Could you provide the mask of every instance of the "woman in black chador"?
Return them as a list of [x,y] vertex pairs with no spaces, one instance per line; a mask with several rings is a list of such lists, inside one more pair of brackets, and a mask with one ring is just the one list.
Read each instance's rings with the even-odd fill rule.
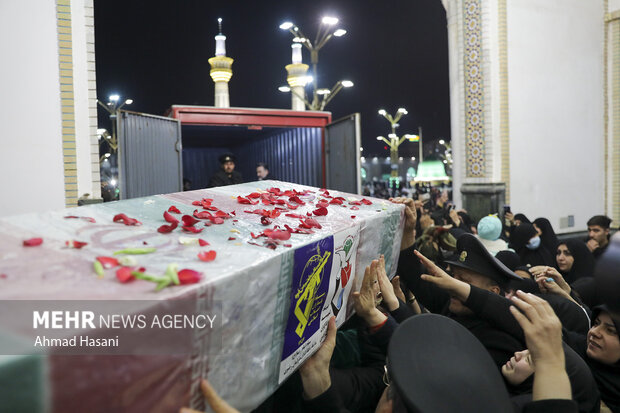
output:
[[533,225],[529,223],[522,223],[513,229],[510,238],[510,247],[514,249],[519,256],[523,265],[538,266],[536,265],[555,266],[555,261],[552,255],[542,243],[541,239]]

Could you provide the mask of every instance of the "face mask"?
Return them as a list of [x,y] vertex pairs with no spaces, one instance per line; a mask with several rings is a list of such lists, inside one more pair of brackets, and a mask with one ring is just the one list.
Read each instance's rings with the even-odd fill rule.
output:
[[535,250],[540,247],[541,241],[540,237],[537,236],[537,237],[532,238],[526,246],[526,247],[531,250]]

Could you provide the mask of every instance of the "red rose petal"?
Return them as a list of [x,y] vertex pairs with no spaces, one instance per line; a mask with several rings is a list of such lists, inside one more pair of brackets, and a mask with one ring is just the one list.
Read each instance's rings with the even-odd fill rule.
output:
[[223,211],[219,210],[215,213],[216,218],[217,217],[224,218],[229,218],[230,216],[229,214]]
[[327,201],[322,200],[322,201],[319,202],[315,205],[318,207],[327,208],[329,204]]
[[205,251],[201,252],[198,254],[198,258],[202,261],[206,262],[210,262],[216,259],[216,251],[212,250],[209,251]]
[[96,257],[96,258],[102,265],[104,269],[107,269],[115,267],[119,265],[119,261],[115,258],[113,257],[101,256]]
[[142,225],[142,223],[136,219],[128,217],[128,216],[122,213],[118,214],[113,217],[113,222],[121,222],[126,225],[131,226]]
[[193,200],[192,205],[197,206],[201,206],[202,204],[202,202],[200,201],[194,201]]
[[211,219],[211,222],[214,224],[219,225],[224,223],[224,219],[219,217],[215,217]]
[[254,192],[248,195],[247,194],[247,198],[260,198],[261,194],[256,192]]
[[204,246],[211,245],[206,241],[204,240],[199,238],[198,241],[200,246]]
[[89,244],[86,242],[82,242],[74,240],[73,239],[72,244],[73,248],[78,249],[80,249]]
[[121,213],[116,215],[113,218],[113,222],[120,222],[126,220],[128,218],[125,214]]
[[334,198],[330,200],[329,204],[336,204],[341,205],[343,204],[343,200],[338,198]]
[[191,226],[182,226],[182,230],[188,232],[194,233],[198,233],[202,232],[204,228],[198,228]]
[[127,283],[127,282],[135,280],[135,277],[130,273],[134,270],[130,267],[120,267],[116,272],[116,276],[118,280],[122,283]]
[[363,198],[361,201],[363,204],[368,205],[372,205],[372,201],[371,201],[367,199]]
[[314,215],[320,216],[324,216],[328,214],[328,210],[324,207],[319,207],[319,208],[313,211]]
[[24,240],[23,242],[23,246],[31,247],[34,246],[38,246],[42,244],[43,243],[43,239],[41,238],[30,238],[32,239]]
[[362,205],[361,201],[350,201],[349,204],[352,205]]
[[183,226],[187,227],[192,226],[200,221],[189,215],[183,215],[182,219],[183,223]]
[[274,239],[282,240],[286,240],[290,239],[291,235],[292,234],[288,231],[284,231],[275,229],[265,229],[264,234],[268,237]]
[[163,225],[161,226],[156,230],[160,233],[169,233],[176,229],[178,225],[178,221],[173,223],[169,225]]
[[353,206],[349,209],[354,210],[359,210],[359,207],[355,206]]
[[168,212],[179,214],[181,214],[181,212],[175,205],[169,207]]
[[254,205],[258,203],[258,201],[254,201],[250,199],[244,197],[238,196],[237,199],[238,203],[241,204],[249,204]]
[[310,228],[316,228],[321,229],[322,227],[315,219],[311,218],[308,218],[304,220],[304,223]]
[[213,216],[212,215],[210,212],[206,211],[202,211],[194,210],[193,215],[195,218],[202,219],[209,219]]
[[179,271],[178,272],[178,277],[181,285],[192,284],[196,283],[200,281],[202,277],[202,273],[194,270],[188,269],[183,269]]
[[194,210],[193,215],[195,218],[200,219],[210,219],[214,216],[208,211],[202,211]]
[[294,202],[300,205],[305,205],[305,202],[301,200],[297,195],[289,197],[289,201]]
[[355,215],[351,215],[351,218],[354,219],[357,217]]
[[284,215],[287,217],[301,219],[306,218],[302,215],[301,215],[293,213],[289,213]]
[[163,216],[166,222],[173,224],[178,224],[179,222],[179,220],[173,216],[167,211],[164,211]]
[[309,227],[303,228],[296,228],[294,229],[289,226],[285,224],[284,226],[289,232],[297,234],[312,234],[315,232],[311,229],[307,228]]
[[236,240],[236,238],[234,237],[230,237],[229,236],[228,241]]

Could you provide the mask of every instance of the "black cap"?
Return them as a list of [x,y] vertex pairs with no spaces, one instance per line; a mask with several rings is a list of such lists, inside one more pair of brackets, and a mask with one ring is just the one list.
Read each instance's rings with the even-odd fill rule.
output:
[[494,257],[501,261],[508,269],[515,271],[517,267],[521,266],[521,260],[519,256],[515,252],[508,250],[503,250],[498,252]]
[[467,269],[489,278],[498,283],[501,287],[505,286],[511,280],[519,280],[523,279],[509,269],[500,261],[490,254],[480,241],[472,234],[466,233],[459,237],[457,241],[457,248],[456,259],[446,260],[445,262],[449,264],[453,267],[459,267]]
[[236,159],[234,155],[230,153],[227,153],[220,155],[218,159],[221,165],[227,162],[236,162]]
[[512,408],[504,382],[496,366],[488,352],[476,337],[456,321],[446,317],[434,314],[423,314],[408,319],[400,325],[391,338],[388,350],[388,370],[391,382],[395,387],[397,394],[409,412],[424,413],[449,412],[473,413],[486,412],[511,412]]

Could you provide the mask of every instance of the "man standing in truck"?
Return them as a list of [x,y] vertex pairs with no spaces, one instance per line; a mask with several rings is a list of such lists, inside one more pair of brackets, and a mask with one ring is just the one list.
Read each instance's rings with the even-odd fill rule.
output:
[[243,181],[242,175],[238,172],[234,170],[235,168],[235,164],[236,158],[230,153],[225,153],[218,158],[218,159],[222,168],[210,179],[208,187],[214,187],[238,184],[242,183]]

